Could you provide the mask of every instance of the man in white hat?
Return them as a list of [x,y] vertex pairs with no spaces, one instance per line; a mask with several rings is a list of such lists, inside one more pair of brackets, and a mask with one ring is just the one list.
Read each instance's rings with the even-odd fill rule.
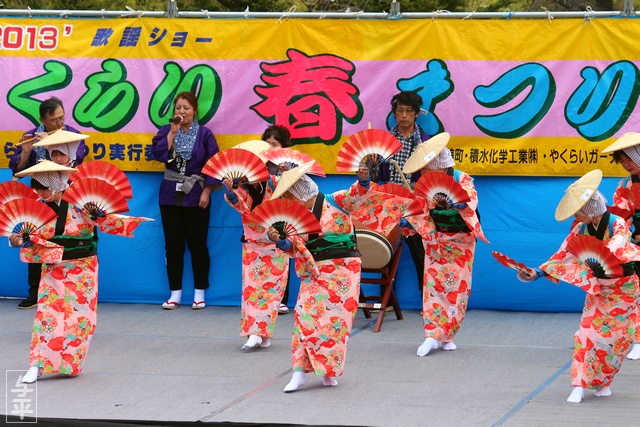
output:
[[[597,169],[586,174],[567,189],[556,211],[556,220],[563,221],[574,216],[578,221],[558,250],[549,260],[537,268],[518,272],[518,278],[523,281],[531,281],[546,275],[556,281],[564,281],[582,289],[587,293],[579,329],[574,336],[575,343],[571,373],[572,392],[566,401],[573,403],[580,403],[584,397],[584,389],[595,389],[595,397],[611,396],[610,386],[615,375],[619,370],[633,340],[637,311],[637,292],[640,282],[635,273],[634,263],[640,262],[640,250],[630,242],[630,232],[624,219],[607,211],[606,198],[597,190],[603,174]],[[599,254],[594,247],[596,242],[603,242],[603,254]],[[578,244],[587,236],[591,236],[589,244]],[[618,264],[612,265],[606,260],[613,256]],[[609,270],[614,268],[621,270],[614,277]]]
[[[19,172],[34,165],[43,159],[53,160],[60,164],[68,164],[52,159],[45,147],[33,147],[37,140],[46,137],[48,133],[61,129],[71,132],[80,133],[77,129],[65,124],[65,111],[61,100],[55,97],[51,97],[41,103],[39,108],[41,125],[24,133],[20,141],[32,140],[19,146],[9,162],[9,167],[14,175]],[[23,309],[35,308],[37,301],[37,290],[40,277],[41,264],[28,264],[28,280],[29,290],[27,298],[19,303],[18,308]],[[73,155],[75,162],[71,166],[82,163],[86,147],[83,140],[79,142]]]
[[[635,198],[630,195],[632,190],[640,189],[640,133],[632,132],[628,132],[602,151],[602,153],[612,153],[614,160],[624,168],[629,175],[620,181],[613,195],[613,204],[627,219],[627,224],[631,227],[632,241],[635,245],[640,245],[640,205],[633,202]],[[626,358],[634,360],[640,360],[640,312],[637,317],[636,330],[634,342],[629,353]],[[640,276],[640,263],[636,263],[636,275]],[[639,297],[639,309],[640,307],[640,294]]]

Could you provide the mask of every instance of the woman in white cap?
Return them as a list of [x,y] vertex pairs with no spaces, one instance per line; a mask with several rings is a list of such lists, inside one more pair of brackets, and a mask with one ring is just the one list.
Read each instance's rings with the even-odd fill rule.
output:
[[[632,342],[637,310],[636,294],[638,289],[638,278],[635,274],[633,263],[640,261],[640,251],[629,241],[630,233],[625,220],[607,211],[605,197],[597,190],[603,173],[596,169],[582,177],[568,188],[557,209],[555,216],[558,221],[563,221],[573,216],[579,221],[551,258],[539,267],[518,273],[518,278],[523,281],[531,281],[543,276],[549,276],[555,281],[564,281],[580,288],[587,292],[579,330],[574,335],[575,344],[571,369],[572,392],[566,401],[579,404],[584,398],[584,389],[595,389],[595,395],[599,397],[611,395],[610,386],[615,375],[619,370]],[[620,263],[624,277],[612,278],[581,261],[574,248],[571,253],[567,247],[572,238],[581,235],[588,235],[604,242]]]
[[323,231],[317,235],[309,235],[305,243],[299,236],[281,240],[277,231],[271,227],[268,232],[268,238],[276,243],[279,248],[296,256],[296,270],[301,279],[300,290],[296,304],[292,345],[292,357],[293,373],[291,381],[284,387],[284,392],[293,392],[305,383],[305,373],[312,372],[321,377],[324,386],[336,386],[337,382],[335,378],[343,374],[346,359],[347,343],[358,306],[361,265],[360,254],[356,245],[355,228],[348,213],[367,190],[357,185],[348,190],[325,195],[320,192],[317,185],[299,167],[283,173],[271,198],[283,197],[299,202],[311,211],[319,220]]
[[[84,157],[84,152],[85,146],[84,139],[88,138],[88,135],[83,135],[75,130],[68,131],[63,128],[49,134],[39,134],[42,138],[36,143],[29,142],[24,146],[29,145],[30,156],[28,152],[24,152],[25,162],[12,163],[14,159],[13,157],[9,165],[15,173],[34,165],[38,162],[47,159],[64,166],[73,167],[81,163]],[[17,306],[23,309],[33,308],[37,306],[37,296],[40,277],[41,267],[39,263],[29,263],[28,268],[29,296]],[[20,154],[15,155],[20,158]]]
[[[248,338],[241,349],[245,351],[270,347],[270,340],[275,330],[276,323],[289,275],[289,255],[277,248],[266,236],[266,229],[251,219],[250,212],[264,201],[269,200],[273,192],[273,182],[261,182],[249,184],[243,183],[234,188],[233,181],[230,177],[222,180],[225,199],[241,216],[243,231],[241,239],[242,245],[242,288],[240,336]],[[257,154],[275,145],[265,141],[247,141],[238,147]]]
[[[624,211],[628,211],[630,216],[627,223],[631,230],[631,242],[640,246],[640,206],[636,206],[629,194],[629,189],[635,184],[640,186],[640,133],[628,132],[602,151],[602,153],[607,153],[612,152],[614,160],[630,174],[620,181],[613,196],[613,205]],[[640,313],[638,313],[634,341],[629,353],[626,357],[629,359],[636,360],[640,359]],[[640,263],[636,263],[636,275],[640,276]],[[640,310],[640,295],[638,295],[639,301],[638,305]]]
[[[21,176],[31,176],[33,186],[41,198],[58,216],[38,230],[40,239],[46,239],[49,243],[31,240],[26,246],[22,234],[13,234],[8,238],[13,246],[22,246],[20,256],[24,261],[43,263],[39,287],[37,307],[31,341],[30,368],[23,378],[24,383],[34,382],[42,373],[58,373],[71,376],[81,373],[96,325],[98,294],[98,263],[96,242],[93,237],[94,225],[99,225],[104,233],[130,236],[131,231],[144,219],[123,216],[113,217],[109,215],[94,220],[81,208],[75,207],[63,199],[64,192],[68,187],[69,174],[73,169],[45,160],[17,174]],[[56,248],[48,247],[52,242]]]
[[453,341],[464,319],[471,290],[472,272],[477,238],[489,244],[483,233],[477,212],[478,199],[472,178],[467,174],[453,168],[455,164],[450,151],[446,146],[449,140],[449,134],[444,132],[419,145],[405,165],[404,171],[410,174],[420,169],[423,180],[433,173],[445,173],[453,178],[466,192],[470,200],[468,202],[450,206],[430,206],[433,201],[427,201],[425,209],[427,215],[407,217],[407,221],[422,237],[426,253],[424,275],[425,273],[422,311],[425,340],[417,350],[417,356],[424,357],[440,346],[447,352],[458,348]]

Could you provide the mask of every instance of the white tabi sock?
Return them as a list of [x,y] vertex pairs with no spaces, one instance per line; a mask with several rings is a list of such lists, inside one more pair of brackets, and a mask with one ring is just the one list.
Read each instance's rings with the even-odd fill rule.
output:
[[302,371],[294,371],[292,375],[292,379],[290,381],[285,387],[283,391],[287,393],[295,391],[301,386],[305,385],[305,373]]
[[329,376],[322,376],[322,384],[325,386],[337,386],[338,384],[337,380],[333,377]]
[[262,343],[262,339],[260,336],[254,335],[250,335],[248,339],[244,345],[242,346],[242,350],[248,350],[253,349],[261,345]]
[[636,360],[640,359],[640,343],[634,343],[632,346],[631,351],[627,354],[626,358],[632,360]]
[[182,296],[182,290],[179,290],[175,291],[171,291],[171,295],[168,301],[171,302],[180,303]]
[[432,350],[434,350],[438,348],[439,344],[439,342],[433,338],[430,337],[425,339],[424,343],[418,348],[417,352],[417,356],[422,357],[426,356]]
[[443,343],[443,347],[442,347],[444,351],[452,351],[457,349],[457,347],[453,341],[449,341],[451,342]]
[[39,369],[38,367],[31,367],[23,377],[22,379],[22,383],[26,383],[29,384],[35,382],[37,378],[39,378],[42,374]]
[[570,395],[567,399],[567,402],[574,403],[579,403],[583,400],[584,396],[584,390],[582,387],[574,386]]
[[609,387],[604,387],[597,390],[596,389],[595,396],[598,397],[607,397],[612,395],[612,393]]

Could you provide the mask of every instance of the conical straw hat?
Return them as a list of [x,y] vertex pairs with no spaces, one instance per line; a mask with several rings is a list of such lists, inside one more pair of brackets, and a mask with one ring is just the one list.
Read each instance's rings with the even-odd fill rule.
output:
[[640,144],[640,133],[632,132],[627,132],[606,148],[602,150],[602,153],[606,153],[613,152],[620,150]]
[[568,187],[563,197],[559,203],[555,213],[555,217],[557,221],[563,221],[571,217],[577,213],[591,198],[595,194],[602,179],[603,174],[601,170],[596,169],[589,172]]
[[303,164],[299,166],[284,172],[279,180],[273,193],[271,196],[271,199],[275,199],[281,196],[291,188],[302,176],[306,174],[309,169],[315,164],[315,160]]
[[411,155],[403,167],[403,173],[410,174],[420,170],[437,157],[448,143],[450,138],[450,134],[446,132],[443,132],[434,136],[425,142],[418,145],[416,149]]
[[246,150],[251,152],[259,156],[261,160],[265,161],[265,159],[259,154],[268,149],[272,147],[268,142],[261,140],[249,140],[236,145],[232,148],[237,148]]
[[76,172],[77,169],[64,166],[48,160],[43,160],[35,165],[15,174],[18,177],[31,176],[36,173],[53,172]]
[[39,147],[43,147],[63,144],[70,143],[83,140],[90,137],[87,135],[67,131],[63,129],[59,129],[36,143],[32,146]]

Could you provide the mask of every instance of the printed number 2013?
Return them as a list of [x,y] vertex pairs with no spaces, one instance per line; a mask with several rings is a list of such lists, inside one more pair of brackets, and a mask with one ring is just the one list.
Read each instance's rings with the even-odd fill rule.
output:
[[29,50],[53,50],[57,48],[59,40],[59,29],[55,26],[44,26],[40,27],[34,26],[16,26],[8,25],[4,27],[0,26],[0,49],[11,50],[20,50],[25,47]]

